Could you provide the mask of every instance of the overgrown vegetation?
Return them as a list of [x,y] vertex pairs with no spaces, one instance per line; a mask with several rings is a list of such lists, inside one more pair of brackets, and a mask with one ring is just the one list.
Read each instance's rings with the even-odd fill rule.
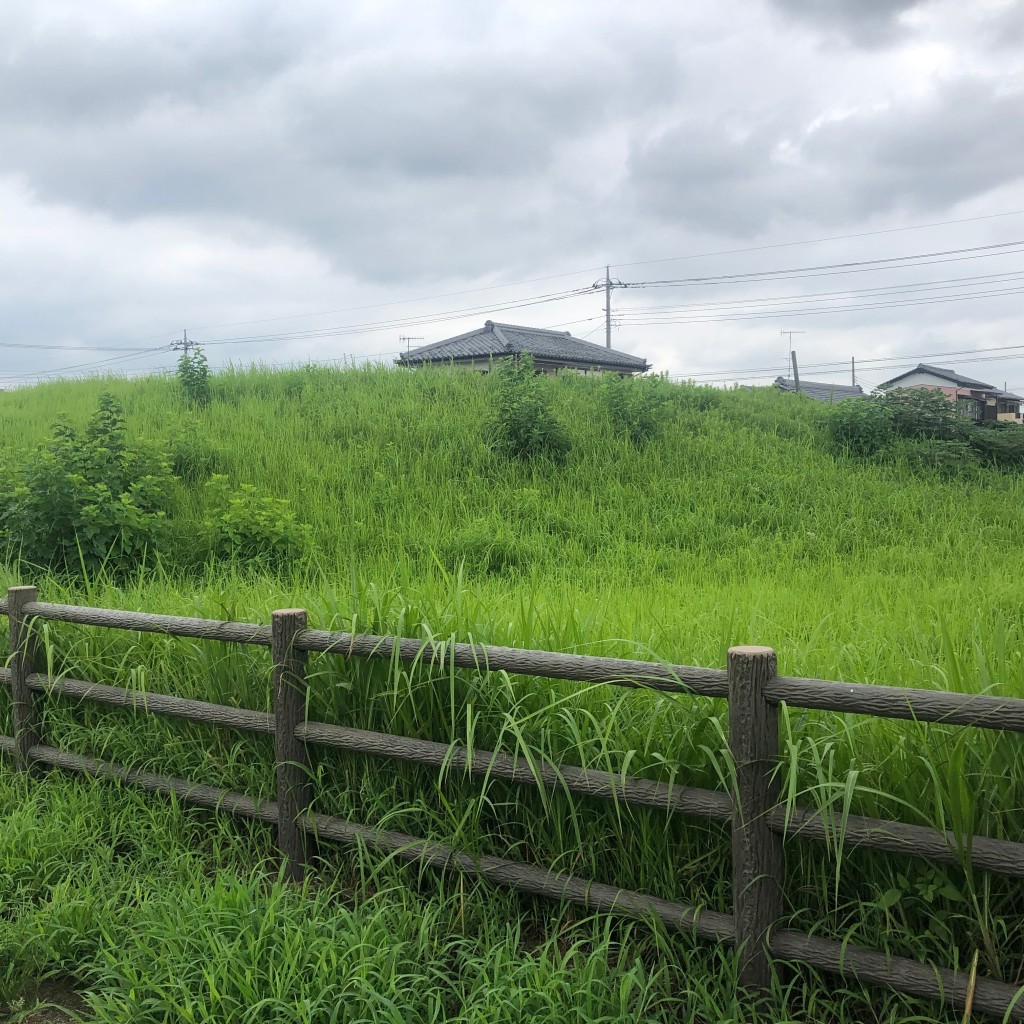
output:
[[268,497],[260,493],[253,484],[244,484],[232,492],[227,476],[217,475],[208,482],[207,492],[212,513],[212,541],[215,554],[222,559],[233,559],[249,564],[258,563],[271,567],[288,563],[301,557],[307,549],[309,541],[309,528],[300,522],[288,499]]
[[[130,438],[200,438],[216,456],[210,477],[174,470],[167,524],[211,546],[215,520],[252,484],[256,499],[286,500],[309,532],[296,559],[200,558],[181,571],[177,536],[149,572],[50,575],[8,562],[3,583],[36,583],[46,599],[266,623],[274,607],[307,606],[314,627],[458,639],[722,667],[730,644],[772,643],[786,674],[1019,696],[1024,691],[1023,478],[978,462],[968,487],[952,487],[934,468],[908,472],[904,461],[833,455],[829,407],[771,393],[667,386],[653,438],[639,445],[613,425],[602,381],[572,376],[536,382],[573,442],[562,462],[494,453],[485,428],[498,390],[494,379],[446,371],[308,370],[216,374],[216,400],[202,410],[180,402],[174,382],[151,380],[62,383],[0,394],[0,429],[13,467],[48,436],[52,408],[86,424],[104,388],[119,396]],[[267,831],[114,786],[52,774],[29,783],[0,768],[0,1000],[11,1004],[51,973],[73,977],[100,1022],[344,1021],[741,1021],[725,953],[692,940],[398,866],[359,849],[329,848],[306,894],[278,885]],[[312,656],[310,718],[700,786],[724,787],[725,708],[717,701],[366,660]],[[718,909],[729,907],[728,831],[707,823],[338,752],[319,752],[318,810]],[[1024,751],[1014,737],[991,732],[782,710],[783,790],[796,802],[1006,839],[1024,835]],[[1024,900],[1019,883],[916,860],[792,841],[787,848],[787,911],[794,926],[944,966],[969,963],[977,949],[983,974],[1018,982],[1024,957]],[[266,651],[52,624],[43,638],[56,669],[71,676],[269,711],[272,703]],[[49,697],[45,738],[60,747],[262,796],[272,794],[271,740]],[[767,1019],[861,1024],[960,1021],[931,1004],[802,972],[779,985]],[[10,733],[2,695],[0,730]]]
[[604,400],[613,429],[616,433],[629,439],[634,445],[639,446],[651,441],[657,434],[662,424],[667,406],[673,395],[674,387],[661,377],[631,377],[609,374],[604,379]]
[[160,546],[170,501],[170,468],[158,450],[128,441],[123,408],[110,394],[103,394],[84,432],[64,420],[57,423],[49,441],[21,460],[14,460],[6,469],[0,503],[0,527],[10,550],[32,565],[95,573],[106,565],[117,571],[150,561]]
[[208,361],[201,347],[192,345],[190,351],[186,347],[177,363],[177,379],[182,392],[189,403],[200,408],[209,405],[211,398]]
[[[227,475],[211,475],[218,464],[218,453],[197,435],[197,428],[177,434],[166,446],[130,439],[122,404],[108,392],[103,394],[84,431],[62,418],[52,429],[51,439],[26,455],[12,457],[3,472],[0,494],[0,531],[10,555],[29,565],[92,577],[105,572],[116,578],[162,559],[166,566],[195,566],[197,556],[274,566],[303,555],[308,543],[309,529],[299,521],[288,499],[264,495],[251,483],[233,487]],[[204,503],[189,505],[180,490],[205,482]]]
[[827,422],[834,451],[859,457],[899,462],[914,471],[934,471],[946,477],[971,472],[981,465],[1010,470],[1024,466],[1024,429],[1013,423],[989,423],[974,426],[941,392],[927,389],[895,389],[879,396],[842,402],[832,410]]
[[554,412],[548,392],[550,385],[545,376],[535,371],[532,355],[528,354],[500,360],[494,372],[496,381],[495,406],[490,429],[492,445],[497,452],[508,457],[523,460],[547,459],[558,462],[566,457],[572,446],[570,436]]

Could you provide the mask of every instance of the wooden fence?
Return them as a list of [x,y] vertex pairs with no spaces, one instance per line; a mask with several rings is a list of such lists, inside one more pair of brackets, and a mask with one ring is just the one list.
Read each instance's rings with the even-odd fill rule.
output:
[[[1024,1021],[1024,988],[775,926],[784,916],[784,840],[791,837],[847,844],[954,865],[959,864],[1024,879],[1024,843],[955,835],[905,823],[849,815],[838,830],[835,821],[811,808],[785,808],[778,790],[778,705],[1024,733],[1024,700],[777,676],[775,652],[765,647],[734,647],[728,653],[728,671],[462,643],[431,644],[415,640],[309,629],[303,609],[275,611],[271,626],[42,603],[34,587],[14,587],[0,606],[9,619],[12,656],[0,679],[11,686],[12,737],[0,737],[0,748],[24,772],[46,765],[127,783],[199,806],[275,824],[288,878],[302,879],[313,841],[361,842],[370,849],[599,911],[649,920],[736,948],[739,985],[755,998],[768,987],[774,963],[801,963],[829,972],[1013,1021]],[[730,747],[735,773],[733,793],[692,788],[566,765],[537,765],[503,753],[460,749],[456,746],[306,720],[306,659],[309,652],[491,670],[536,677],[660,690],[728,699]],[[310,747],[326,746],[385,758],[461,769],[470,774],[732,823],[732,914],[716,912],[493,856],[475,856],[439,843],[311,812]],[[269,647],[272,653],[275,710],[272,714],[37,673],[35,619]],[[277,801],[259,802],[238,793],[116,765],[46,745],[40,732],[36,695],[67,697],[275,736]]]

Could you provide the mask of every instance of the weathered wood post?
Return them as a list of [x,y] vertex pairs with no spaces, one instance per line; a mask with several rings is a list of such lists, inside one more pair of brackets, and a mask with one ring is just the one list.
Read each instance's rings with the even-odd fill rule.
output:
[[272,612],[272,647],[275,706],[275,746],[277,802],[279,811],[278,828],[278,847],[284,861],[285,875],[290,881],[301,882],[305,875],[307,860],[307,833],[297,824],[297,818],[309,808],[310,800],[309,760],[305,743],[295,737],[296,728],[304,722],[306,707],[306,676],[307,652],[294,649],[294,636],[307,627],[307,613],[301,609],[288,609]]
[[40,742],[39,721],[33,695],[28,683],[28,676],[35,671],[36,643],[31,631],[29,619],[24,612],[24,606],[38,600],[37,588],[32,586],[9,587],[8,594],[8,608],[11,654],[11,712],[12,730],[16,747],[14,760],[17,768],[22,771],[29,771],[31,767],[30,749]]
[[730,746],[735,768],[735,786],[732,831],[733,908],[736,931],[738,984],[748,992],[764,994],[771,985],[771,965],[767,944],[768,931],[782,915],[784,875],[782,838],[768,828],[768,812],[778,803],[780,784],[776,774],[779,757],[778,713],[776,707],[765,700],[764,687],[776,674],[776,654],[770,647],[738,646],[728,651],[729,719]]

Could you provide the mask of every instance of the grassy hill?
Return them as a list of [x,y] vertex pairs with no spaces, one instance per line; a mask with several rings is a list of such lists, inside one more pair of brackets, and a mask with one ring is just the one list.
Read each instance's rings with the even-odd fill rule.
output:
[[[565,376],[544,384],[575,445],[564,465],[510,463],[487,446],[495,382],[469,373],[310,369],[217,374],[209,407],[190,409],[169,379],[67,381],[0,395],[0,439],[10,458],[46,440],[56,410],[83,425],[106,390],[123,402],[129,432],[204,467],[199,479],[173,486],[169,533],[155,565],[120,575],[60,576],[9,563],[5,580],[38,584],[43,599],[266,622],[273,607],[306,606],[313,624],[722,667],[731,644],[772,644],[785,674],[1021,695],[1024,555],[1020,477],[985,470],[961,480],[833,457],[823,439],[825,407],[777,393],[673,388],[656,437],[637,447],[613,428],[598,380]],[[333,853],[310,904],[275,884],[266,835],[106,787],[53,777],[28,786],[0,773],[0,901],[11,927],[0,941],[0,1001],[52,971],[80,979],[98,1020],[617,1020],[737,1019],[723,955],[688,941],[601,919],[551,918],[552,906],[413,873],[348,850]],[[521,752],[698,785],[720,785],[724,708],[707,701],[458,672],[433,678],[394,666],[315,661],[314,715],[343,723]],[[568,798],[473,784],[339,754],[326,756],[323,810],[636,888],[725,910],[728,890],[728,836],[718,827]],[[803,803],[837,801],[854,811],[1010,838],[1024,833],[1024,756],[1015,737],[795,712],[784,715],[787,786]],[[1024,957],[1024,902],[1015,884],[855,851],[829,867],[822,849],[789,844],[792,913],[799,926],[951,966],[980,951],[983,972],[1012,982]],[[58,669],[82,677],[269,709],[267,655],[64,627],[48,637]],[[256,793],[270,792],[270,749],[264,740],[100,710],[54,706],[46,722],[52,743]],[[302,556],[267,566],[208,558],[209,470],[289,503],[311,538]],[[779,991],[774,1019],[907,1021],[935,1011],[902,998],[809,981]],[[205,973],[203,953],[235,941],[236,963]],[[260,998],[278,1015],[245,1015]]]

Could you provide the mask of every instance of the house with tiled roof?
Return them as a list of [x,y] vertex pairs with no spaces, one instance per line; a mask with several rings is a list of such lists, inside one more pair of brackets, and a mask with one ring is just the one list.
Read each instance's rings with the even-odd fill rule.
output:
[[420,347],[400,355],[396,362],[401,366],[451,365],[487,372],[496,360],[530,353],[537,371],[551,373],[561,370],[580,372],[609,372],[625,375],[643,373],[650,369],[650,364],[643,358],[573,337],[571,333],[497,323],[488,319],[481,328],[450,338]]
[[785,393],[799,393],[814,400],[830,404],[853,398],[864,397],[864,393],[860,385],[847,385],[800,380],[799,387],[794,379],[778,376],[774,382],[775,389]]
[[976,422],[997,421],[1022,422],[1021,405],[1024,401],[1021,397],[987,383],[959,374],[953,370],[921,363],[916,367],[878,385],[882,391],[897,388],[926,388],[939,391],[955,402],[965,415]]

